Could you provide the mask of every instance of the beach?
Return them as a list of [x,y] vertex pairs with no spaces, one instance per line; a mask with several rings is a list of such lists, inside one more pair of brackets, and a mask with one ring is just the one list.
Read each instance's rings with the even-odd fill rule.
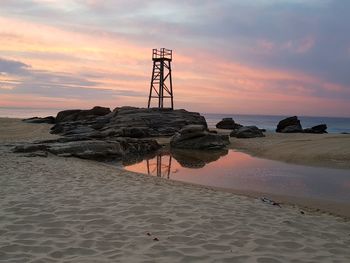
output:
[[[162,179],[125,171],[121,168],[99,162],[53,156],[43,157],[27,157],[23,154],[12,153],[8,145],[23,141],[57,138],[49,133],[50,124],[26,124],[17,119],[0,118],[0,262],[350,262],[350,223],[348,219],[323,213],[305,210],[295,206],[283,204],[279,206],[263,203],[260,199],[242,196],[215,189]],[[231,140],[231,147],[259,156],[293,162],[304,160],[306,164],[348,168],[349,152],[349,135],[308,135],[302,134],[268,135],[264,138],[244,140]],[[329,151],[330,163],[323,163],[327,156],[316,153]],[[299,145],[298,151],[293,151],[294,145]]]

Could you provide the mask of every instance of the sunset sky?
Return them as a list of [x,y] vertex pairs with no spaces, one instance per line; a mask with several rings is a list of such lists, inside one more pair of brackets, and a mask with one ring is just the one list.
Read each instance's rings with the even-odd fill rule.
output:
[[152,66],[151,53],[153,48],[163,47],[173,49],[174,55],[172,63],[175,107],[196,111],[218,113],[292,115],[333,116],[350,116],[350,0],[344,0],[211,0],[144,1],[134,0],[0,0],[0,107],[57,108],[87,108],[98,105],[114,108],[121,105],[146,106],[149,89]]

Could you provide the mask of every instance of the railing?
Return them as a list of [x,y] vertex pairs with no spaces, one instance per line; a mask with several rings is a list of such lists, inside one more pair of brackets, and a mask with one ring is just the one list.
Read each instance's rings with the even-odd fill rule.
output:
[[153,52],[152,59],[159,59],[163,58],[171,60],[172,58],[172,50],[163,48],[159,48],[161,49],[153,49]]

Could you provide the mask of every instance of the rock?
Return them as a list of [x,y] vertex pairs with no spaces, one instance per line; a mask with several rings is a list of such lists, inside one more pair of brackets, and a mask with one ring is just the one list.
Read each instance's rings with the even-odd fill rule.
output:
[[280,121],[277,126],[276,132],[287,133],[292,133],[303,132],[302,125],[301,127],[300,120],[296,117],[298,116],[292,116],[294,117],[289,117]]
[[230,129],[232,130],[237,129],[241,127],[242,127],[242,125],[235,123],[235,121],[231,118],[223,118],[220,122],[216,124],[216,128],[223,129]]
[[55,118],[53,116],[49,116],[47,117],[42,118],[40,117],[34,117],[26,119],[21,120],[28,123],[43,123],[54,124],[55,122]]
[[233,130],[230,135],[230,137],[245,138],[250,138],[263,137],[265,136],[261,130],[258,127],[254,126],[245,126],[243,127],[242,127],[237,130]]
[[196,125],[191,125],[185,127],[182,129],[172,137],[170,143],[171,147],[183,149],[220,149],[224,147],[229,144],[229,137],[226,135],[221,135],[209,133],[204,126]]
[[205,132],[206,130],[205,126],[201,125],[188,125],[184,127],[178,132],[182,135],[197,133]]
[[67,110],[59,112],[56,117],[56,123],[73,121],[86,120],[90,120],[95,118],[99,116],[103,116],[108,114],[111,113],[110,109],[105,107],[95,106],[95,107],[89,110]]
[[122,129],[122,136],[125,137],[138,138],[142,138],[149,137],[149,129],[146,127],[126,127]]
[[298,133],[303,132],[303,131],[300,125],[290,125],[292,126],[288,126],[281,130],[281,133]]
[[29,153],[45,152],[54,154],[58,156],[67,157],[77,157],[85,159],[103,160],[112,159],[121,159],[126,158],[130,155],[136,156],[146,154],[157,150],[161,147],[155,140],[145,139],[141,139],[119,138],[113,141],[93,140],[73,140],[73,138],[60,138],[56,140],[50,140],[34,143],[29,143],[16,146],[13,150],[14,152]]
[[96,133],[98,130],[100,138],[107,137],[128,137],[139,138],[165,136],[172,136],[183,127],[190,124],[194,124],[203,125],[206,129],[207,125],[204,117],[197,113],[184,110],[168,110],[151,109],[128,107],[121,107],[106,115],[97,117],[92,119],[75,120],[77,114],[75,111],[73,118],[69,117],[65,117],[64,120],[70,119],[74,119],[74,121],[69,121],[59,122],[52,128],[51,133],[58,134],[81,134],[88,137],[87,130],[86,132],[80,127],[82,126],[89,127],[93,137],[96,137]]
[[76,117],[77,114],[83,110],[75,109],[77,110],[66,110],[58,112],[58,113],[56,117],[56,122],[58,123],[68,121],[74,121]]
[[109,142],[94,140],[90,140],[86,141],[75,141],[64,143],[55,143],[49,146],[48,151],[53,154],[62,156],[63,155],[68,156],[72,156],[81,158],[86,159],[93,159],[95,160],[111,158],[120,158],[124,155],[123,149],[119,142]]
[[106,128],[112,128],[117,129],[125,127],[147,127],[148,129],[149,136],[170,136],[174,134],[185,126],[192,124],[202,125],[207,129],[207,124],[204,117],[199,114],[200,113],[190,112],[182,109],[178,110],[149,108],[151,109],[144,108],[124,107],[116,108],[113,112],[113,116],[110,121]]
[[327,133],[327,125],[325,124],[319,124],[321,125],[312,126],[314,127],[304,129],[303,132],[306,133],[320,134]]
[[51,129],[51,133],[59,134],[65,136],[55,140],[49,140],[28,144],[24,144],[15,148],[14,152],[32,152],[41,151],[54,154],[58,156],[68,157],[72,156],[81,158],[102,160],[111,158],[124,159],[128,157],[130,159],[138,159],[138,156],[151,153],[162,147],[154,140],[141,138],[160,136],[170,136],[181,130],[184,126],[191,125],[182,130],[182,136],[187,136],[187,141],[196,136],[197,144],[192,147],[214,149],[221,148],[230,142],[228,137],[208,133],[205,118],[198,113],[182,110],[160,109],[150,109],[130,107],[126,107],[116,108],[112,113],[108,108],[96,107],[90,110],[74,110],[62,111],[57,114],[56,123]]
[[44,144],[40,144],[30,143],[26,144],[26,143],[24,144],[15,146],[12,150],[13,152],[20,153],[28,153],[40,151],[47,151],[48,147],[48,145]]

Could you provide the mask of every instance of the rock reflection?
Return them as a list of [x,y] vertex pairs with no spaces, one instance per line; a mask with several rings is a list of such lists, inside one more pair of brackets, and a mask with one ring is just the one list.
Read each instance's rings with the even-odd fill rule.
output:
[[195,150],[191,150],[171,149],[171,154],[177,161],[182,167],[191,168],[202,168],[207,164],[218,160],[219,158],[228,154],[228,150],[224,149],[219,150],[201,151]]

